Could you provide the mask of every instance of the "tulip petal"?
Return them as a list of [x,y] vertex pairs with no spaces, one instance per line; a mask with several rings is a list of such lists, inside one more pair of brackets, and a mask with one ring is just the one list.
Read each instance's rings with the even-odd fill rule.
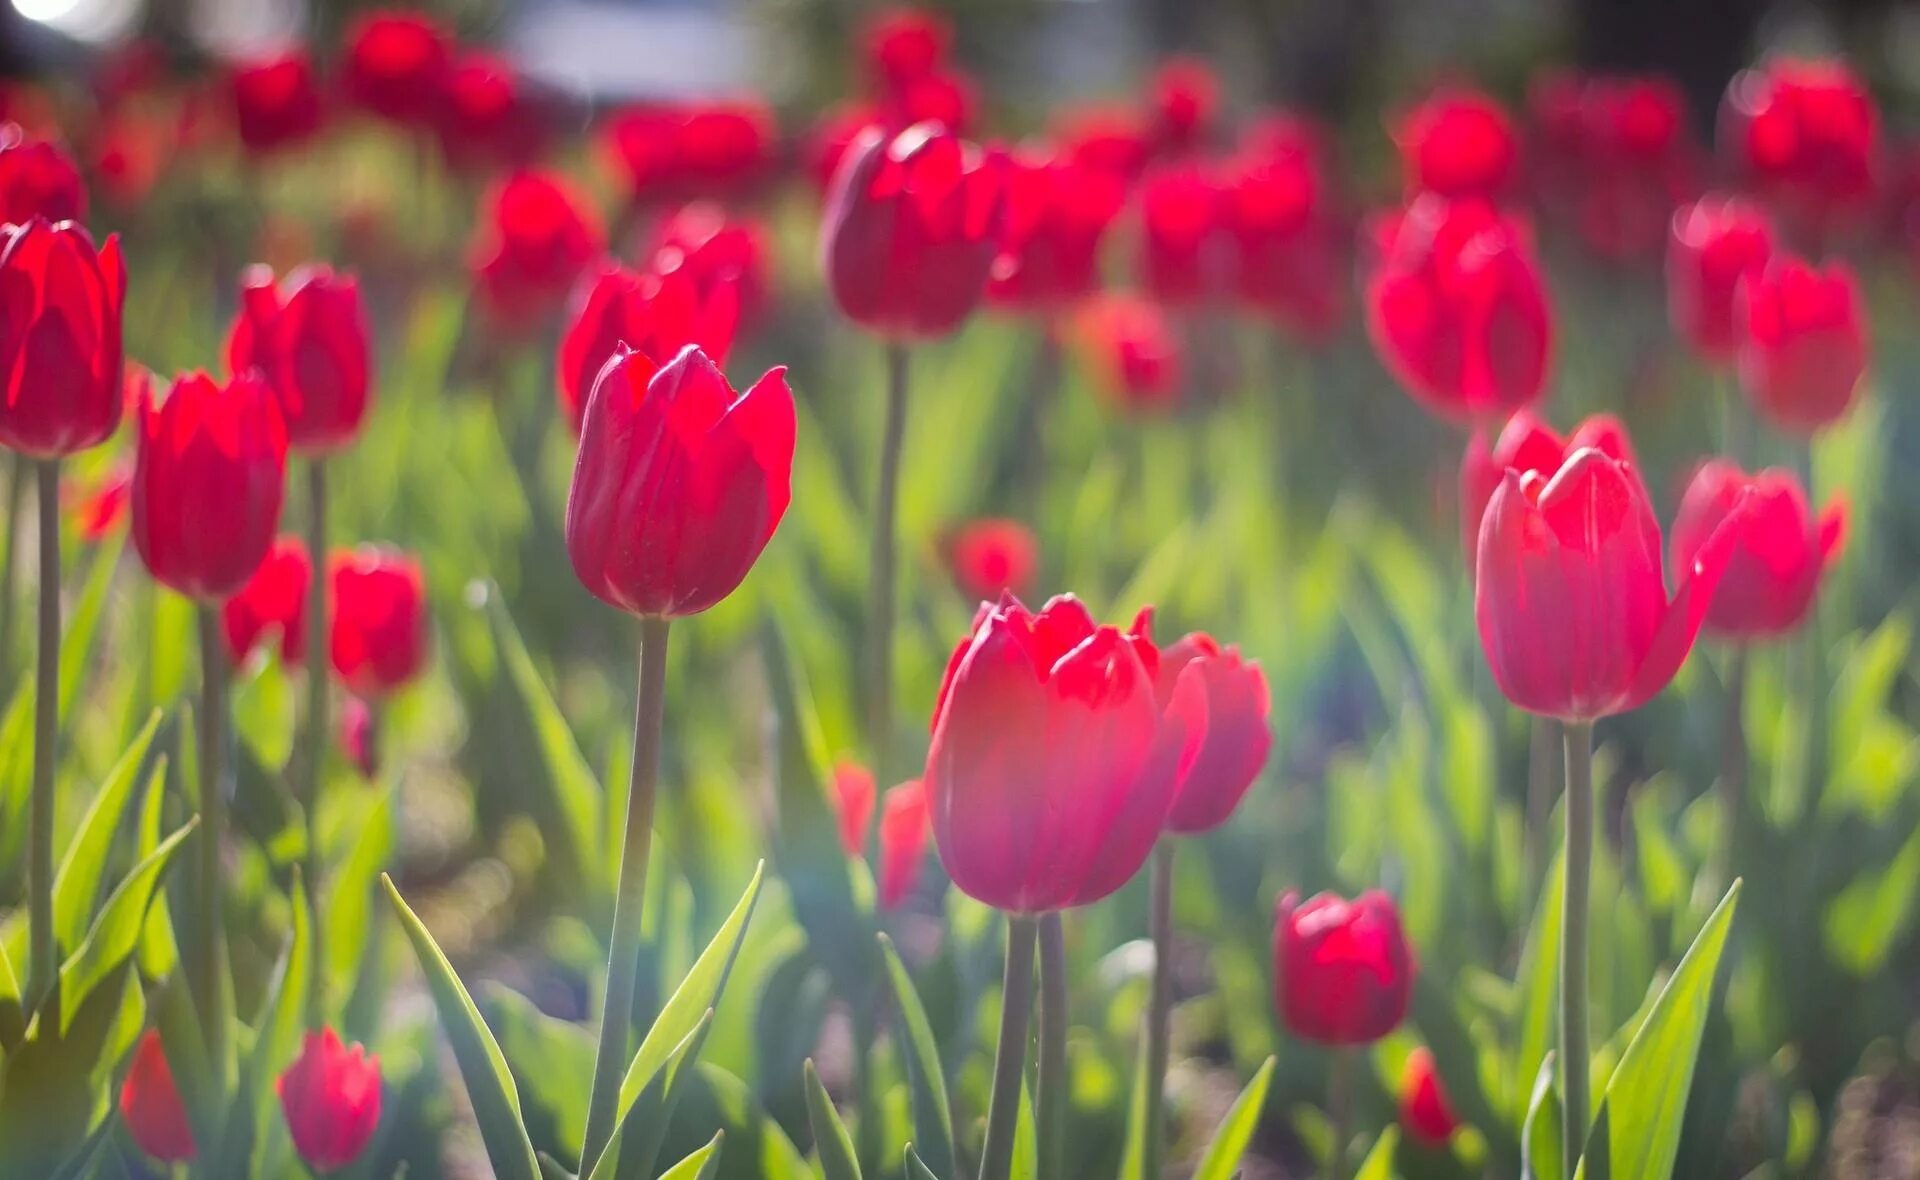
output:
[[1625,700],[1615,712],[1638,708],[1668,685],[1684,663],[1701,629],[1715,592],[1733,556],[1749,501],[1744,497],[1720,526],[1703,542],[1689,569],[1677,571],[1678,585],[1634,675]]

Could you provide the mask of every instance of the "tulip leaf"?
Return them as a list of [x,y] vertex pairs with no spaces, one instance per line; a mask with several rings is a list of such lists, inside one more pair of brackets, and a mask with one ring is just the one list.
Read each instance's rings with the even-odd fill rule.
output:
[[[292,928],[287,945],[276,966],[255,1024],[255,1041],[242,1066],[241,1096],[252,1095],[252,1128],[263,1128],[271,1125],[275,1078],[299,1055],[313,974],[312,965],[315,952],[311,926],[311,912],[303,879],[296,865],[289,893]],[[264,1163],[256,1157],[248,1174],[259,1175],[267,1171]],[[228,1141],[234,1151],[241,1150],[230,1123]]]
[[522,1099],[523,1114],[531,1140],[563,1161],[579,1159],[589,1097],[587,1088],[593,1072],[595,1045],[591,1032],[583,1026],[547,1015],[521,994],[505,986],[491,984],[481,987],[478,1001],[490,1027],[494,1029]]
[[1540,890],[1537,909],[1523,945],[1515,980],[1521,1007],[1510,1086],[1511,1117],[1516,1120],[1524,1120],[1523,1097],[1531,1093],[1536,1072],[1555,1041],[1558,1004],[1558,963],[1560,956],[1564,878],[1564,856],[1556,854]]
[[1920,892],[1920,830],[1916,830],[1890,862],[1870,866],[1838,892],[1824,910],[1822,929],[1827,955],[1836,963],[1859,978],[1870,978],[1878,974],[1913,922],[1915,893]]
[[906,1180],[940,1180],[939,1176],[924,1162],[913,1144],[909,1143],[905,1149],[905,1162]]
[[223,1085],[217,1083],[207,1052],[204,1033],[185,972],[176,972],[159,994],[154,1023],[197,1143],[223,1143],[221,1123],[227,1097]]
[[863,1180],[852,1139],[819,1077],[811,1057],[803,1065],[804,1087],[808,1118],[813,1134],[816,1152],[824,1180]]
[[487,1154],[496,1173],[507,1180],[540,1180],[540,1170],[524,1126],[518,1094],[500,1048],[454,970],[421,921],[401,897],[391,878],[383,874],[381,881],[419,961],[470,1096]]
[[631,1102],[626,1105],[609,1143],[587,1175],[593,1180],[641,1180],[650,1175],[678,1099],[683,1091],[682,1081],[692,1070],[712,1023],[713,1009],[708,1009],[680,1043],[674,1046],[646,1080]]
[[100,980],[63,1030],[44,1016],[35,1022],[30,1037],[0,1065],[0,1177],[49,1177],[80,1149],[109,1104],[108,1086],[114,1068],[140,1033],[146,1018],[145,994],[129,960],[123,957]]
[[1016,1120],[1009,1180],[1038,1180],[1038,1143],[1031,1096],[1023,1073],[1021,1090]]
[[22,988],[4,944],[0,942],[0,1060],[4,1059],[5,1053],[18,1046],[25,1032],[25,1017],[22,999]]
[[941,1173],[950,1175],[955,1169],[951,1109],[944,1074],[932,1028],[911,979],[890,938],[883,933],[878,936],[891,985],[895,1005],[905,1034],[903,1041],[912,1091],[913,1126],[920,1157]]
[[703,1133],[712,1127],[727,1131],[728,1159],[723,1171],[730,1176],[751,1177],[755,1180],[812,1180],[812,1167],[782,1128],[758,1102],[752,1090],[734,1074],[703,1060],[686,1080],[684,1093],[676,1107],[676,1125]]
[[54,893],[55,934],[61,946],[77,946],[92,913],[115,836],[125,827],[123,818],[145,777],[141,774],[160,721],[159,711],[155,711],[100,785],[69,844],[55,880]]
[[1664,1180],[1672,1174],[1701,1040],[1713,994],[1717,972],[1742,886],[1737,879],[1701,930],[1634,1035],[1608,1083],[1576,1180],[1600,1180],[1612,1174],[1642,1180]]
[[1354,1180],[1394,1180],[1394,1162],[1399,1143],[1399,1127],[1390,1124],[1383,1130],[1370,1151],[1354,1175]]
[[1232,1180],[1262,1115],[1268,1089],[1278,1059],[1270,1055],[1235,1100],[1215,1132],[1193,1175],[1193,1180]]
[[579,1180],[579,1177],[560,1162],[546,1152],[542,1151],[536,1154],[542,1180]]
[[610,869],[599,852],[606,793],[581,751],[561,711],[537,669],[521,635],[504,606],[503,597],[497,591],[487,595],[490,616],[510,679],[521,697],[541,750],[553,803],[562,822],[572,861],[588,881],[611,884]]
[[1562,1180],[1563,1164],[1563,1142],[1561,1100],[1557,1086],[1556,1054],[1550,1052],[1542,1062],[1531,1093],[1521,1137],[1522,1180]]
[[60,1024],[64,1032],[93,988],[132,954],[140,941],[147,909],[178,848],[199,825],[197,816],[178,829],[132,869],[105,902],[85,938],[64,963],[60,972]]
[[30,679],[23,677],[24,682],[14,695],[0,723],[0,865],[14,864],[23,853],[26,829],[25,817],[31,790],[33,687]]
[[1146,1138],[1149,1116],[1147,1108],[1149,1091],[1148,1078],[1149,1061],[1147,1039],[1142,1035],[1138,1040],[1124,1132],[1124,1146],[1118,1180],[1146,1180]]
[[125,535],[121,534],[100,547],[94,556],[81,592],[62,629],[58,692],[59,718],[69,717],[85,678],[82,674],[91,658],[121,549],[125,542]]
[[725,1133],[723,1129],[715,1133],[714,1137],[704,1146],[672,1166],[660,1175],[659,1180],[713,1180],[718,1172]]

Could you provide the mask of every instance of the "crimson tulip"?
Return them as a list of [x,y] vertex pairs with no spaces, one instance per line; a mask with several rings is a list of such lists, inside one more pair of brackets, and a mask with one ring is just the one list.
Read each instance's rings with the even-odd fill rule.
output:
[[78,169],[66,152],[53,142],[28,138],[18,125],[0,122],[0,224],[22,224],[37,217],[53,223],[83,220],[87,210],[86,190]]
[[1220,86],[1217,76],[1206,62],[1190,57],[1177,57],[1162,63],[1152,79],[1150,103],[1154,118],[1154,133],[1160,152],[1172,155],[1186,154],[1202,148],[1212,132],[1218,116]]
[[1833,217],[1861,210],[1874,195],[1879,160],[1880,114],[1865,85],[1843,61],[1772,58],[1737,75],[1728,85],[1721,112],[1720,145],[1732,164],[1759,189],[1817,232],[1825,230]]
[[1751,476],[1729,461],[1717,459],[1705,463],[1694,473],[1676,515],[1671,541],[1673,565],[1682,569],[1692,564],[1725,522],[1732,521],[1732,552],[1706,615],[1705,628],[1714,634],[1745,641],[1776,637],[1794,629],[1809,612],[1822,577],[1841,551],[1846,535],[1847,509],[1844,500],[1835,499],[1816,518],[1797,477],[1782,469],[1768,469]]
[[1014,156],[1006,171],[1006,212],[1005,231],[987,290],[989,300],[1001,306],[1051,317],[1097,290],[1100,281],[1099,250],[1103,239],[1125,202],[1125,180],[1111,171],[1089,168],[1058,156]]
[[271,268],[253,265],[243,275],[240,308],[228,337],[228,362],[235,372],[258,369],[280,400],[291,446],[306,453],[336,450],[354,439],[364,418],[370,385],[370,333],[356,280],[320,264],[294,269],[278,287]]
[[883,797],[879,829],[878,904],[882,910],[897,909],[917,886],[928,835],[928,797],[921,780],[910,780],[889,789]]
[[236,665],[244,662],[259,645],[276,635],[280,641],[282,662],[288,665],[299,665],[304,659],[307,636],[306,607],[312,565],[304,542],[296,536],[281,536],[242,588],[222,604],[221,619],[230,657]]
[[[1179,834],[1197,834],[1212,830],[1227,821],[1265,765],[1271,746],[1268,685],[1257,661],[1243,660],[1237,647],[1221,645],[1206,633],[1194,632],[1160,651],[1154,675],[1157,696],[1164,701],[1170,698],[1189,668],[1194,669],[1205,696],[1205,736],[1167,818],[1166,830]],[[1135,631],[1145,635],[1151,619],[1144,611]]]
[[949,537],[946,548],[950,572],[963,594],[976,601],[994,599],[1007,592],[1020,594],[1028,588],[1035,574],[1038,561],[1038,545],[1033,533],[1018,521],[996,518],[984,518],[962,525]]
[[452,54],[451,38],[443,28],[424,14],[378,9],[360,16],[347,30],[341,73],[346,94],[358,105],[387,120],[405,124],[425,124],[433,116]]
[[1853,404],[1867,366],[1867,349],[1864,298],[1851,268],[1838,260],[1818,268],[1795,257],[1776,256],[1764,271],[1747,279],[1736,291],[1735,316],[1738,344],[1737,364],[1742,385],[1762,416],[1784,431],[1807,436],[1839,421]]
[[683,266],[662,274],[637,274],[610,263],[584,291],[584,297],[561,339],[558,357],[558,388],[561,404],[576,432],[580,429],[589,396],[602,370],[622,348],[645,355],[655,366],[665,364],[690,344],[699,346],[716,364],[723,364],[732,344],[740,313],[738,287],[721,283],[704,292]]
[[1321,157],[1303,145],[1264,149],[1243,159],[1232,172],[1224,193],[1224,221],[1232,244],[1236,293],[1244,304],[1267,315],[1298,340],[1325,340],[1338,326],[1351,271],[1346,230],[1333,208],[1328,179]]
[[1504,196],[1516,177],[1519,153],[1516,133],[1507,112],[1489,96],[1470,88],[1450,87],[1438,90],[1401,118],[1393,134],[1400,155],[1406,193],[1410,199],[1424,192],[1451,199],[1469,198],[1496,200]]
[[1084,606],[1070,595],[1052,599],[1036,614],[1010,594],[982,605],[970,634],[953,652],[935,707],[925,778],[936,844],[950,878],[967,895],[1008,913],[1031,914],[1090,904],[1120,888],[1145,863],[1205,733],[1204,696],[1197,678],[1186,676],[1163,710],[1137,643],[1111,626],[1096,624]]
[[644,353],[621,350],[602,370],[589,397],[566,513],[566,543],[575,572],[590,591],[607,603],[641,616],[679,617],[706,610],[737,588],[773,534],[789,502],[796,413],[784,369],[773,369],[739,396],[700,348],[692,345],[658,369]]
[[1415,1141],[1429,1147],[1445,1147],[1461,1125],[1439,1077],[1432,1052],[1422,1045],[1408,1054],[1401,1076],[1398,1099],[1400,1123]]
[[380,545],[363,547],[333,553],[329,560],[330,598],[334,608],[329,630],[330,661],[335,674],[350,691],[364,698],[378,698],[398,690],[419,675],[427,662],[429,634],[424,576],[417,558]]
[[546,139],[542,110],[511,61],[486,51],[463,51],[446,71],[434,119],[442,154],[452,166],[477,173],[499,165],[526,166],[538,157]]
[[75,222],[50,223],[36,217],[23,224],[0,226],[0,382],[0,445],[39,458],[53,458],[88,449],[108,439],[118,426],[123,410],[122,310],[126,281],[117,237],[111,235],[97,251],[87,231]]
[[143,1154],[164,1164],[190,1162],[198,1155],[184,1104],[176,1086],[157,1030],[149,1029],[137,1041],[130,1067],[119,1092],[118,1107],[130,1137]]
[[864,855],[877,797],[874,776],[864,766],[848,761],[842,761],[834,766],[832,772],[833,801],[843,850],[849,858],[858,858]]
[[1413,955],[1405,939],[1395,902],[1385,893],[1374,889],[1350,901],[1325,891],[1302,903],[1297,892],[1289,891],[1278,900],[1274,952],[1276,1003],[1285,1025],[1295,1036],[1329,1046],[1365,1045],[1383,1038],[1402,1022],[1408,1009],[1416,969]]
[[936,74],[948,63],[954,33],[949,22],[937,12],[911,7],[895,7],[881,10],[867,20],[860,32],[862,66],[870,87],[880,93],[897,92]]
[[1505,415],[1537,398],[1545,386],[1553,348],[1553,314],[1526,225],[1480,201],[1446,201],[1429,194],[1380,227],[1380,255],[1364,285],[1370,335],[1386,366],[1417,401],[1444,416],[1467,421]]
[[[728,212],[724,207],[712,201],[693,201],[661,217],[643,254],[651,271],[664,275],[678,270],[690,278],[704,301],[720,299],[723,289],[730,289],[742,328],[762,314],[769,297],[771,249],[767,229],[755,220]],[[711,347],[709,354],[719,356]]]
[[755,99],[679,106],[649,105],[631,107],[616,113],[600,132],[603,155],[624,180],[631,198],[638,202],[682,201],[706,197],[738,196],[757,186],[769,173],[775,152],[777,133],[771,112]]
[[1649,496],[1633,466],[1592,446],[1570,453],[1556,472],[1506,470],[1483,515],[1477,550],[1475,595],[1478,630],[1495,681],[1510,701],[1526,711],[1578,724],[1639,707],[1668,684],[1690,652],[1731,554],[1734,530],[1718,529],[1676,575],[1676,590],[1669,599],[1661,568],[1662,541]]
[[870,126],[851,144],[834,181],[823,220],[821,248],[830,291],[843,314],[868,330],[895,340],[934,339],[954,332],[980,301],[1002,235],[1005,201],[1002,154],[984,151],[933,124],[921,123],[890,137]]
[[511,325],[539,314],[563,297],[580,274],[602,253],[603,233],[591,210],[560,176],[523,169],[512,174],[483,197],[482,212],[470,258],[482,303],[498,323]]
[[357,1043],[348,1048],[330,1027],[305,1033],[299,1057],[275,1083],[292,1141],[302,1160],[320,1172],[344,1168],[361,1155],[378,1124],[382,1106],[382,1086],[378,1060]]
[[1087,304],[1076,320],[1077,333],[1098,377],[1097,390],[1121,408],[1131,412],[1158,413],[1178,406],[1185,384],[1186,361],[1180,337],[1164,311],[1154,301],[1134,295],[1117,293],[1098,297]]
[[1510,468],[1524,476],[1531,471],[1549,479],[1573,453],[1589,447],[1630,466],[1637,465],[1631,442],[1621,422],[1611,415],[1595,415],[1583,421],[1570,436],[1563,438],[1528,409],[1515,412],[1492,445],[1488,446],[1484,430],[1475,430],[1463,457],[1460,474],[1460,506],[1463,543],[1469,566],[1473,565],[1484,511]]
[[1763,272],[1774,251],[1774,234],[1770,222],[1760,209],[1738,197],[1710,194],[1673,212],[1666,263],[1669,318],[1676,332],[1710,363],[1731,364],[1736,350],[1735,295],[1741,283]]
[[1226,197],[1219,177],[1200,165],[1184,164],[1151,171],[1142,182],[1139,195],[1141,218],[1141,282],[1148,292],[1170,306],[1187,307],[1221,296],[1229,287],[1232,263],[1231,244],[1226,235]]
[[1528,93],[1538,141],[1531,168],[1542,203],[1566,220],[1592,252],[1609,261],[1630,261],[1657,255],[1665,242],[1673,206],[1692,194],[1699,170],[1697,154],[1686,132],[1688,124],[1684,95],[1671,80],[1661,77],[1574,76],[1556,75],[1537,83]]
[[1080,168],[1107,173],[1130,185],[1144,172],[1154,151],[1151,133],[1139,113],[1129,106],[1093,105],[1066,109],[1053,120],[1051,138],[1057,146],[1058,157]]
[[234,65],[227,81],[241,144],[251,153],[268,153],[303,143],[317,134],[323,122],[324,108],[311,56],[301,47],[273,56]]

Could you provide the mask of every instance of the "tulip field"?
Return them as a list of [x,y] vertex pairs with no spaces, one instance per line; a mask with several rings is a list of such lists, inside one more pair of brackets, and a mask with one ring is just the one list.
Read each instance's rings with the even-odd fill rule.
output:
[[1709,108],[1660,73],[1448,68],[1345,116],[1263,104],[1239,67],[1198,54],[1141,62],[1120,99],[1021,104],[973,72],[964,18],[877,5],[845,17],[840,93],[617,99],[566,92],[446,13],[374,8],[243,55],[135,37],[0,84],[0,1180],[293,1177],[579,1180],[1601,1180],[1920,1177],[1920,485],[1902,459],[1920,435],[1920,140],[1912,93],[1844,55],[1755,44]]

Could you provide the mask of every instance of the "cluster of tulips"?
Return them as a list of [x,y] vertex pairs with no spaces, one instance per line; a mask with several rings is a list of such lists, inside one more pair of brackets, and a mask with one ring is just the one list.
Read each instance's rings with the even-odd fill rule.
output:
[[[823,186],[819,258],[834,305],[887,352],[870,568],[867,762],[841,766],[830,789],[850,858],[878,839],[880,906],[898,905],[917,881],[928,834],[954,887],[1006,915],[1003,1008],[977,1174],[1002,1180],[1012,1172],[1032,1052],[1039,1176],[1066,1177],[1064,913],[1103,901],[1149,866],[1154,974],[1145,1029],[1149,1123],[1143,1175],[1163,1164],[1160,1088],[1168,1066],[1173,862],[1182,840],[1222,826],[1261,774],[1272,743],[1261,667],[1204,632],[1158,644],[1149,607],[1125,627],[1100,621],[1071,593],[1028,607],[1037,543],[1017,522],[982,521],[949,543],[958,582],[985,599],[930,701],[925,759],[912,758],[893,688],[898,491],[903,455],[914,352],[952,335],[984,305],[1034,324],[1047,351],[1083,340],[1107,391],[1127,409],[1201,412],[1226,389],[1204,362],[1211,320],[1234,306],[1312,347],[1339,328],[1353,290],[1382,363],[1413,400],[1464,431],[1460,522],[1485,660],[1501,693],[1564,742],[1566,839],[1559,1038],[1562,1176],[1576,1175],[1592,1124],[1586,1001],[1594,723],[1641,706],[1673,681],[1703,629],[1740,645],[1800,627],[1847,532],[1844,503],[1814,512],[1805,469],[1749,472],[1757,421],[1800,444],[1850,412],[1869,359],[1862,297],[1845,261],[1818,261],[1892,201],[1872,99],[1839,63],[1770,60],[1735,79],[1721,114],[1719,159],[1694,148],[1678,94],[1658,80],[1557,77],[1535,88],[1527,132],[1484,94],[1442,89],[1395,124],[1405,189],[1396,209],[1361,221],[1346,210],[1327,137],[1304,118],[1268,116],[1227,151],[1213,76],[1187,61],[1161,72],[1148,110],[1079,111],[1042,144],[985,147],[969,139],[977,102],[941,23],[918,12],[889,12],[863,33],[862,94],[785,151],[768,110],[753,102],[637,106],[606,118],[600,140],[629,198],[612,234],[568,180],[539,166],[555,127],[543,97],[505,63],[410,13],[374,13],[352,28],[334,88],[304,52],[234,65],[222,83],[240,143],[262,158],[312,142],[339,101],[439,143],[449,166],[501,174],[482,198],[468,263],[479,309],[505,333],[564,316],[554,367],[559,414],[579,440],[563,528],[573,572],[591,595],[639,620],[638,715],[582,1171],[614,1152],[623,1125],[666,694],[669,624],[715,607],[746,579],[789,507],[797,431],[794,395],[778,367],[740,391],[724,370],[735,340],[770,311],[769,247],[751,202],[791,162]],[[59,689],[61,461],[112,441],[124,413],[136,420],[130,462],[84,504],[87,535],[105,537],[125,513],[148,572],[200,610],[202,676],[197,916],[183,961],[204,1044],[139,1039],[117,1105],[136,1144],[158,1162],[193,1161],[220,1134],[234,1050],[221,912],[229,669],[277,640],[280,661],[308,668],[295,792],[311,826],[335,741],[328,670],[349,695],[337,740],[364,774],[377,774],[380,704],[424,668],[428,627],[421,564],[393,548],[329,549],[326,461],[359,436],[375,382],[370,331],[355,280],[321,265],[245,273],[221,377],[185,373],[164,388],[123,357],[121,248],[88,235],[82,173],[52,141],[14,131],[0,150],[0,441],[38,475],[39,606],[25,1010],[46,1021],[60,1010],[52,815]],[[1664,258],[1672,328],[1729,386],[1722,454],[1695,469],[1665,537],[1625,428],[1597,415],[1563,436],[1536,410],[1554,371],[1555,307],[1523,207],[1530,204],[1621,265]],[[1393,898],[1278,897],[1271,978],[1277,1012],[1292,1035],[1342,1050],[1384,1038],[1407,1016],[1416,968]],[[278,1085],[301,1158],[322,1172],[357,1159],[381,1117],[379,1062],[315,1021]],[[1409,1058],[1400,1118],[1421,1142],[1444,1143],[1458,1126],[1432,1052]],[[280,535],[289,449],[306,465],[303,534]],[[1109,287],[1108,232],[1133,217],[1132,288]],[[215,1062],[211,1091],[182,1096],[172,1065]],[[327,876],[318,828],[310,827],[297,893]],[[1351,1133],[1337,1092],[1331,1172],[1343,1176]],[[501,1175],[527,1172],[489,1136]],[[817,1114],[815,1136],[830,1146],[838,1122]]]

